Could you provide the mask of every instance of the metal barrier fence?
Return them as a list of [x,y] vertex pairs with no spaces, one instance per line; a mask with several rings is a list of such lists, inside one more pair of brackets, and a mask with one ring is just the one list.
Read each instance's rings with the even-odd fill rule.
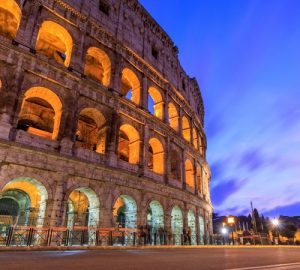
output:
[[173,235],[175,234],[155,233],[145,234],[142,230],[121,228],[120,229],[110,228],[76,227],[72,229],[64,227],[54,227],[50,228],[21,226],[4,226],[0,231],[0,246],[130,246],[153,245],[193,245],[200,244],[198,236],[194,235],[190,236],[181,234]]

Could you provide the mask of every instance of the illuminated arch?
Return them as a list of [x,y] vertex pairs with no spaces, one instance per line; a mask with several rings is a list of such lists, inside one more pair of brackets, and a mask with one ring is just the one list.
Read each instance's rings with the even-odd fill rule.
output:
[[120,127],[119,131],[118,142],[118,157],[132,164],[136,164],[139,162],[140,144],[140,136],[137,130],[132,126],[128,124],[124,124]]
[[138,78],[136,74],[131,70],[127,68],[124,68],[122,72],[121,85],[121,93],[124,97],[125,96],[133,102],[138,105],[140,102],[140,83]]
[[175,206],[172,208],[171,215],[171,226],[173,237],[173,244],[178,245],[179,245],[182,243],[181,238],[183,231],[183,217],[181,209],[177,206]]
[[[30,133],[40,136],[55,140],[58,136],[60,123],[61,119],[62,109],[62,104],[59,98],[55,93],[48,89],[43,87],[32,87],[25,93],[21,109],[19,116],[19,127],[22,121],[27,121],[32,124],[25,129]],[[39,127],[39,125],[48,126],[48,130],[44,130]]]
[[205,239],[204,241],[205,235],[205,226],[204,219],[202,215],[200,215],[199,218],[199,224],[200,240],[200,244],[203,245],[204,245],[205,241],[204,243]]
[[68,67],[69,66],[72,52],[73,42],[72,37],[66,29],[60,25],[52,21],[44,21],[41,26],[38,33],[36,45],[36,50],[41,53],[49,57],[54,59],[58,62],[63,64]]
[[[48,193],[46,189],[43,184],[36,180],[32,178],[24,177],[19,177],[9,182],[5,185],[1,191],[2,195],[0,201],[2,212],[5,207],[5,203],[11,204],[12,200],[16,202],[16,206],[18,207],[18,224],[23,225],[28,225],[39,226],[43,225],[45,216],[46,205],[48,197]],[[9,210],[6,215],[12,215]],[[6,201],[1,199],[5,199],[6,197]]]
[[189,210],[188,213],[188,228],[190,229],[191,233],[191,243],[192,245],[196,245],[196,220],[195,215],[193,210]]
[[168,105],[168,120],[171,127],[176,131],[178,131],[178,121],[179,119],[178,112],[175,106],[171,101]]
[[77,124],[76,137],[76,145],[83,148],[96,151],[98,153],[105,154],[106,134],[106,129],[105,125],[106,121],[102,113],[97,110],[93,108],[85,108],[80,112]]
[[162,205],[157,201],[151,201],[148,208],[147,215],[147,224],[152,228],[152,232],[154,233],[158,233],[158,231],[160,228],[164,228],[164,211]]
[[0,34],[6,37],[13,39],[15,38],[20,24],[22,13],[20,8],[16,1],[12,0],[2,0],[0,3]]
[[76,189],[71,192],[68,198],[67,221],[68,228],[73,228],[73,226],[80,226],[97,227],[99,223],[99,214],[100,204],[99,199],[97,195],[91,188],[85,187],[81,187]]
[[89,77],[100,82],[105,86],[109,86],[111,73],[111,62],[108,56],[104,51],[100,49],[95,47],[90,47],[87,51],[85,67],[84,74]]
[[186,183],[189,187],[194,188],[195,185],[194,180],[194,171],[192,162],[188,159],[185,162],[185,177]]
[[170,164],[171,169],[170,174],[171,174],[171,178],[176,180],[181,181],[181,177],[180,162],[180,157],[178,151],[172,149],[170,153]]
[[183,116],[182,119],[182,134],[185,140],[189,142],[191,142],[191,130],[189,120],[188,121],[187,117]]
[[114,204],[113,209],[113,215],[116,222],[120,227],[125,228],[136,228],[137,214],[137,205],[135,201],[131,196],[126,195],[123,195],[119,196]]
[[161,94],[160,91],[153,87],[150,87],[148,91],[148,94],[150,98],[150,101],[148,97],[148,110],[154,115],[161,120],[163,120],[164,106],[163,99]]
[[196,128],[193,128],[193,145],[197,150],[198,148],[198,134]]
[[163,174],[164,172],[164,151],[162,143],[156,138],[151,138],[149,141],[149,154],[148,167],[154,172],[159,174]]

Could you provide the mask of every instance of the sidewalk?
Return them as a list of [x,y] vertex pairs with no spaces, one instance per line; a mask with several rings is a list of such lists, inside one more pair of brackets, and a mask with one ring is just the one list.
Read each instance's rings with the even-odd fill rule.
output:
[[262,246],[258,245],[254,246],[239,245],[241,246],[223,245],[224,246],[218,245],[210,245],[188,246],[152,246],[147,246],[39,246],[30,246],[18,247],[14,246],[6,247],[0,247],[0,252],[19,251],[61,251],[90,250],[134,250],[157,249],[222,249],[226,248],[239,249],[257,249],[262,248],[260,249],[269,248],[291,248],[300,250],[300,246],[276,245],[270,245]]

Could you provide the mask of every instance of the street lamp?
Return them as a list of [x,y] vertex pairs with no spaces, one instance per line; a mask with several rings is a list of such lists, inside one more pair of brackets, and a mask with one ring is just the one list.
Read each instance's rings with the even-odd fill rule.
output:
[[227,218],[227,222],[230,227],[231,227],[232,237],[232,242],[234,246],[234,239],[233,230],[233,226],[235,223],[235,218],[232,216],[228,216]]
[[221,230],[221,232],[223,236],[223,245],[225,245],[225,237],[228,233],[228,229],[224,227],[222,227]]
[[278,228],[280,223],[278,218],[274,218],[272,221],[273,226],[275,231],[275,234],[274,241],[277,246],[278,244],[279,233]]

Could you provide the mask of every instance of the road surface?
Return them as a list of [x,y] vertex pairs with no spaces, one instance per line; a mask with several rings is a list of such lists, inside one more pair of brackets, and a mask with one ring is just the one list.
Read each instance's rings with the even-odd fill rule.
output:
[[67,251],[50,251],[0,252],[0,269],[7,270],[53,270],[57,269],[70,270],[103,270],[182,270],[211,270],[234,270],[250,270],[269,269],[279,270],[300,269],[300,249],[294,248],[222,248],[207,248],[205,249],[156,249],[134,250],[89,250]]

